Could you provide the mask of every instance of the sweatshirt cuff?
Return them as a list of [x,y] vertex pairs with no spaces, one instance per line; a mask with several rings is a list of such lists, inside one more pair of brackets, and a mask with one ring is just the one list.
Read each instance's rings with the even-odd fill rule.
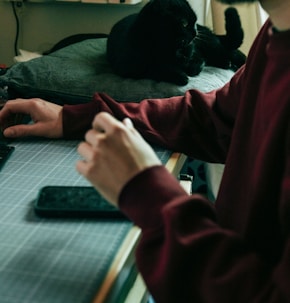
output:
[[92,127],[92,123],[97,111],[95,102],[88,103],[75,105],[63,105],[63,137],[66,139],[83,139],[86,132]]
[[175,198],[186,195],[187,197],[188,195],[180,185],[177,180],[165,167],[160,165],[158,166],[151,167],[141,172],[127,183],[122,190],[119,197],[119,207],[124,214],[137,225],[141,228],[153,228],[162,225],[162,210],[164,206]]

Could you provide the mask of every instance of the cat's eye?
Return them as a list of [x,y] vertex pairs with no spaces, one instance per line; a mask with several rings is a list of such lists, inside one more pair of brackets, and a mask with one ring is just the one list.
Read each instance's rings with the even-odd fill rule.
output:
[[188,22],[187,19],[181,19],[181,23],[183,27],[187,27],[188,26]]

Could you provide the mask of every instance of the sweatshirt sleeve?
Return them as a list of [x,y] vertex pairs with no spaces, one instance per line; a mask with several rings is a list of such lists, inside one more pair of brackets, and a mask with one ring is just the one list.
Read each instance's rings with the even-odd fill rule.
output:
[[[268,263],[244,241],[238,233],[221,227],[217,222],[215,208],[206,198],[199,194],[187,195],[176,181],[164,167],[156,166],[148,169],[133,178],[123,189],[119,198],[119,207],[134,223],[142,229],[142,234],[136,252],[136,263],[150,292],[158,303],[195,302],[206,302],[210,303],[223,302],[235,302],[239,303],[252,302],[272,302],[278,303],[287,302],[276,284],[272,265]],[[151,189],[148,191],[144,190],[144,186]]]
[[221,89],[206,93],[203,93],[197,90],[190,90],[186,92],[184,96],[175,96],[170,98],[156,99],[148,99],[144,100],[139,103],[119,103],[107,95],[102,93],[96,93],[91,103],[76,105],[65,105],[63,109],[63,121],[64,137],[69,139],[76,138],[82,138],[87,130],[91,127],[94,116],[101,111],[105,111],[110,113],[120,120],[122,120],[126,117],[130,117],[136,128],[146,140],[153,144],[157,144],[171,150],[181,152],[190,156],[198,158],[202,160],[214,162],[224,162],[231,137],[231,132],[234,122],[234,118],[238,103],[232,100],[240,100],[232,94],[239,94],[232,87],[238,84],[243,73],[243,68],[233,77],[231,85],[227,84]]

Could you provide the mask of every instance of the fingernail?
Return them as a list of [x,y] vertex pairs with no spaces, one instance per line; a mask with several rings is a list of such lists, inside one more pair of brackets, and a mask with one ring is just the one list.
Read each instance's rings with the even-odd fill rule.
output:
[[132,128],[133,128],[133,123],[131,119],[129,118],[125,118],[124,121],[124,123],[127,127]]
[[10,137],[14,137],[15,135],[15,131],[12,129],[8,129],[10,128],[6,129],[5,129],[3,133],[5,135],[3,136]]

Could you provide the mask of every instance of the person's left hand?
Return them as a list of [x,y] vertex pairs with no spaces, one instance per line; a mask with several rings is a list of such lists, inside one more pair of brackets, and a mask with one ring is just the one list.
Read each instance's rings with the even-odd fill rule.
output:
[[[13,138],[29,136],[38,136],[52,138],[60,138],[63,136],[62,113],[62,106],[38,98],[26,99],[9,100],[0,111],[0,128],[3,132],[4,136],[9,138]],[[34,123],[28,124],[21,123],[21,118],[18,122],[16,118],[23,115],[28,115]]]
[[93,124],[93,128],[87,132],[85,137],[86,142],[81,143],[78,147],[78,152],[84,159],[77,162],[76,167],[77,171],[89,180],[96,189],[109,201],[113,204],[117,205],[119,195],[122,189],[127,182],[141,171],[152,166],[161,165],[161,162],[151,147],[145,141],[134,127],[130,119],[126,118],[122,123],[107,113],[103,112],[96,115]]

